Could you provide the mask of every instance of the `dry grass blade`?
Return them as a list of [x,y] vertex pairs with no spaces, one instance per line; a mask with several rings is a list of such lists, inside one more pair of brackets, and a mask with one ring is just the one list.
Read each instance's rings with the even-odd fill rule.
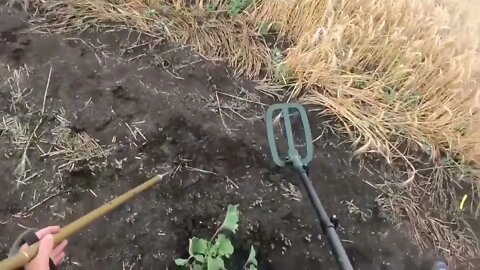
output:
[[0,128],[1,134],[5,134],[10,136],[11,137],[11,141],[15,146],[19,148],[23,145],[25,145],[28,140],[29,136],[28,135],[28,131],[26,126],[22,124],[18,117],[14,117],[7,115],[8,116],[3,116],[0,123]]
[[22,86],[23,81],[30,76],[30,71],[26,65],[20,67],[17,69],[12,69],[10,66],[2,67],[0,69],[2,73],[11,75],[5,80],[5,86],[7,86],[11,96],[10,108],[14,113],[18,112],[19,106],[25,107],[28,111],[32,110],[27,102],[26,102],[25,98],[31,93],[31,89],[26,88]]

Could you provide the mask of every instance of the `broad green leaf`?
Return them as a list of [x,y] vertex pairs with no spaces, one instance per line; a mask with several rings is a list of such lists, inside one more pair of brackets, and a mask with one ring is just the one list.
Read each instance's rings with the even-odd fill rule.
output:
[[223,270],[225,269],[224,264],[224,260],[218,257],[213,257],[209,256],[207,259],[207,270]]
[[220,234],[219,234],[216,240],[216,241],[218,244],[218,252],[219,256],[230,257],[230,255],[232,255],[234,251],[234,248],[229,239],[224,236],[226,235]]
[[257,267],[253,265],[250,265],[248,268],[248,270],[257,270]]
[[178,258],[180,259],[175,259],[175,264],[178,266],[188,266],[188,263],[189,259],[184,259]]
[[[258,263],[256,259],[256,254],[255,250],[252,245],[249,256],[247,260],[246,265],[249,265],[249,269],[256,269]],[[254,266],[254,268],[251,267]]]
[[203,270],[204,269],[203,264],[194,264],[193,269],[194,270]]
[[198,237],[194,237],[190,239],[189,250],[189,252],[190,256],[194,256],[196,254],[205,254],[207,251],[207,247],[208,243],[206,240],[197,238]]
[[200,254],[196,254],[195,256],[194,254],[194,257],[197,262],[204,263],[205,261],[205,260],[204,256]]
[[220,228],[220,230],[228,230],[232,232],[233,233],[235,233],[238,228],[239,216],[238,208],[237,210],[238,205],[229,205],[225,219]]

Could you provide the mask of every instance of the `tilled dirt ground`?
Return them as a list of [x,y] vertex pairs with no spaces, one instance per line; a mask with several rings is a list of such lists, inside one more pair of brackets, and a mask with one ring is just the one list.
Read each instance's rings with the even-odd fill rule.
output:
[[[14,238],[27,227],[42,227],[53,224],[66,224],[156,174],[169,171],[174,173],[156,187],[95,223],[70,240],[64,269],[175,269],[173,259],[185,255],[190,236],[210,237],[223,219],[228,204],[238,204],[241,212],[240,230],[235,239],[236,253],[231,267],[240,269],[251,244],[256,248],[261,269],[335,269],[335,262],[330,253],[305,193],[293,174],[276,169],[270,161],[262,115],[270,100],[249,82],[238,78],[220,61],[212,61],[194,53],[188,48],[149,39],[133,32],[111,30],[100,33],[86,33],[76,36],[44,36],[30,32],[25,16],[5,9],[0,14],[1,107],[0,140],[0,191],[0,253],[5,254]],[[311,172],[312,179],[328,212],[340,218],[340,234],[356,269],[430,269],[433,256],[419,253],[404,236],[381,218],[375,204],[376,192],[362,180],[377,183],[390,176],[377,173],[375,168],[351,159],[351,151],[340,143],[344,140],[331,132],[325,120],[310,113],[315,138],[322,135],[317,142]]]

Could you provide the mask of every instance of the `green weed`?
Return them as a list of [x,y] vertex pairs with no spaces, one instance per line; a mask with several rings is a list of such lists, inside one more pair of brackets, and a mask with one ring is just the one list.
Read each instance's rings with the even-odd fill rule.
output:
[[218,3],[208,2],[205,8],[205,11],[207,15],[210,15],[216,12],[218,8]]
[[[194,237],[190,239],[188,253],[189,251],[189,257],[185,259],[180,258],[175,260],[176,265],[185,267],[189,269],[198,270],[225,270],[225,260],[230,258],[230,257],[234,252],[234,248],[231,242],[224,233],[229,232],[234,234],[238,230],[239,213],[236,205],[229,205],[226,216],[222,224],[212,237],[210,241]],[[247,261],[244,268],[250,270],[257,270],[257,262],[255,256],[255,251],[252,247]]]
[[145,12],[145,16],[148,18],[153,18],[154,14],[155,16],[156,11],[152,9],[150,9]]
[[354,81],[352,85],[355,88],[361,90],[365,89],[367,86],[367,82],[363,81]]
[[233,17],[239,14],[249,6],[252,2],[252,0],[230,0],[228,10],[228,14],[232,17]]
[[273,63],[277,65],[283,62],[284,58],[283,54],[280,48],[275,47],[272,49],[271,56]]
[[397,96],[397,92],[395,88],[393,86],[389,85],[385,85],[383,88],[383,90],[386,96],[386,100],[388,101],[388,104],[392,104],[395,100]]
[[271,54],[271,58],[273,63],[275,67],[275,80],[280,83],[284,85],[286,85],[290,83],[293,79],[292,72],[287,65],[284,60],[284,56],[280,48],[274,47],[272,50]]
[[257,270],[258,263],[256,259],[256,254],[255,250],[252,245],[249,256],[246,263],[244,267],[244,269],[249,270]]

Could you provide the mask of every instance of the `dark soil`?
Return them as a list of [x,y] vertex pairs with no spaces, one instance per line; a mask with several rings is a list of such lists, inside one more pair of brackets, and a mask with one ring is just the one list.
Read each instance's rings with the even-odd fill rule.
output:
[[[189,238],[193,236],[210,238],[222,220],[229,204],[238,204],[241,212],[240,229],[235,240],[237,253],[233,264],[244,261],[251,245],[256,248],[261,269],[336,269],[335,264],[303,188],[293,174],[275,168],[269,156],[262,114],[266,107],[256,104],[244,103],[246,109],[236,110],[245,120],[224,107],[221,118],[217,105],[217,95],[222,106],[239,101],[221,93],[238,96],[261,95],[252,83],[238,78],[221,62],[208,61],[186,48],[152,40],[146,45],[139,44],[147,41],[134,32],[108,31],[101,33],[84,33],[79,36],[43,36],[30,32],[24,16],[4,10],[0,13],[0,54],[2,83],[11,75],[10,70],[25,66],[30,72],[21,85],[33,91],[26,99],[36,113],[29,113],[26,107],[12,112],[10,89],[5,84],[0,93],[1,115],[22,115],[32,128],[42,118],[38,133],[55,125],[55,116],[63,110],[72,133],[85,132],[112,152],[97,166],[77,165],[71,172],[65,171],[58,178],[60,160],[42,157],[34,144],[28,152],[32,172],[44,171],[26,184],[16,184],[14,173],[23,151],[14,147],[9,136],[0,134],[0,191],[0,254],[6,254],[15,237],[27,227],[42,227],[53,224],[66,224],[158,173],[175,171],[160,184],[97,222],[70,239],[65,269],[175,269],[173,260],[186,254]],[[383,176],[366,169],[351,158],[351,150],[339,144],[344,140],[326,129],[320,117],[310,114],[314,137],[326,130],[316,145],[314,160],[311,165],[311,177],[327,210],[340,218],[340,235],[357,269],[430,269],[433,256],[419,253],[403,235],[380,217],[375,204],[376,191],[363,181],[382,182]],[[363,211],[372,211],[373,215],[363,222],[355,214],[349,214],[345,201],[353,201]],[[59,194],[35,209],[27,216],[17,215],[53,194]],[[52,71],[46,101],[45,117],[39,114],[42,105],[50,67]],[[290,183],[299,188],[301,200],[284,190]],[[145,137],[132,135],[126,124],[137,126]],[[44,150],[49,148],[39,139],[38,143]]]

